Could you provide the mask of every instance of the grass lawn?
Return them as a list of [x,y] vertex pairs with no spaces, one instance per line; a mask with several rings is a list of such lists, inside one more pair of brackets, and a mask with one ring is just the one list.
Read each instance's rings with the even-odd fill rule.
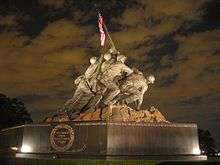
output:
[[220,165],[220,161],[216,159],[217,160],[198,161],[163,161],[143,160],[105,160],[87,159],[82,159],[84,160],[76,159],[71,160],[65,159],[57,159],[53,160],[49,159],[34,159],[16,158],[0,158],[0,165],[143,165],[190,165]]

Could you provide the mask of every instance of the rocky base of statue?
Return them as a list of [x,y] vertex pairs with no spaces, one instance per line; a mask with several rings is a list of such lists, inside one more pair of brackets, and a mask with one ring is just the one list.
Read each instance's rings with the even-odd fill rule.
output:
[[154,122],[158,123],[163,122],[168,122],[159,110],[153,107],[150,108],[150,110],[141,110],[137,111],[125,105],[117,105],[119,106],[106,107],[102,109],[100,108],[92,112],[89,112],[81,113],[79,117],[74,120],[75,121],[101,121],[120,122]]
[[113,107],[108,106],[104,108],[98,108],[94,110],[90,109],[84,113],[80,113],[80,115],[76,118],[72,120],[70,120],[67,114],[63,114],[55,115],[52,117],[48,117],[43,121],[48,122],[55,122],[74,121],[100,121],[119,122],[135,122],[160,123],[169,123],[159,110],[153,107],[150,108],[150,110],[135,110],[125,105],[118,105],[114,106],[111,106]]

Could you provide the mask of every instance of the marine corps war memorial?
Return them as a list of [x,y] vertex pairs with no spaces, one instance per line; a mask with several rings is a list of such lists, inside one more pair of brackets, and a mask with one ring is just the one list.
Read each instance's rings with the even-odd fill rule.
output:
[[131,159],[146,160],[207,160],[206,156],[200,154],[197,127],[197,123],[173,123],[167,119],[154,105],[147,109],[141,106],[144,100],[144,95],[154,84],[157,79],[154,74],[144,75],[139,68],[135,68],[126,64],[127,57],[117,49],[111,37],[100,13],[98,13],[98,25],[100,33],[101,46],[108,42],[110,48],[103,50],[99,55],[89,58],[90,65],[85,67],[85,72],[78,76],[74,81],[76,89],[70,99],[66,100],[65,104],[59,109],[55,111],[54,115],[46,117],[42,122],[34,124],[28,124],[1,130],[0,135],[0,149],[1,155],[8,158],[45,159],[85,159],[124,160]]

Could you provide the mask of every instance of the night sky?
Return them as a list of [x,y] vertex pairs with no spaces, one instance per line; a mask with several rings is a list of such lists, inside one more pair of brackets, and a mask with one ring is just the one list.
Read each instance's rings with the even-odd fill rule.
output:
[[202,0],[111,0],[103,1],[69,0],[0,0],[0,92],[10,97],[16,97],[23,101],[35,122],[42,121],[45,117],[54,113],[61,107],[67,99],[72,97],[75,88],[73,81],[76,77],[83,73],[89,65],[89,58],[93,56],[99,56],[101,51],[97,21],[97,14],[94,7],[95,2],[100,9],[110,33],[119,51],[128,57],[127,64],[132,67],[137,67],[147,75],[151,73],[156,76],[156,81],[145,95],[145,100],[142,108],[146,109],[153,105],[158,108],[171,122],[197,122],[200,128],[209,130],[218,143],[218,148],[220,148],[220,115],[220,22],[220,1]]

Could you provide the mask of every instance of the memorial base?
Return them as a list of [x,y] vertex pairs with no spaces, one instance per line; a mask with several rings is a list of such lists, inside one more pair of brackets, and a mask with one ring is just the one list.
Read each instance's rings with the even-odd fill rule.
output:
[[62,154],[26,154],[18,153],[13,157],[19,158],[23,158],[40,159],[83,159],[108,160],[153,160],[174,161],[192,161],[203,160],[207,160],[207,156],[203,155],[151,155],[153,156],[149,155],[139,156],[140,155],[128,156],[121,155],[115,156],[106,156],[108,155],[102,156],[95,155],[91,156],[88,155],[86,156]]
[[197,124],[183,124],[175,123],[177,124],[161,123],[120,123],[98,122],[64,122],[62,123],[38,124],[25,125],[2,130],[0,134],[0,151],[2,156],[20,157],[29,158],[74,159],[138,159],[161,160],[207,160],[206,156],[201,156],[199,148],[197,129]]

